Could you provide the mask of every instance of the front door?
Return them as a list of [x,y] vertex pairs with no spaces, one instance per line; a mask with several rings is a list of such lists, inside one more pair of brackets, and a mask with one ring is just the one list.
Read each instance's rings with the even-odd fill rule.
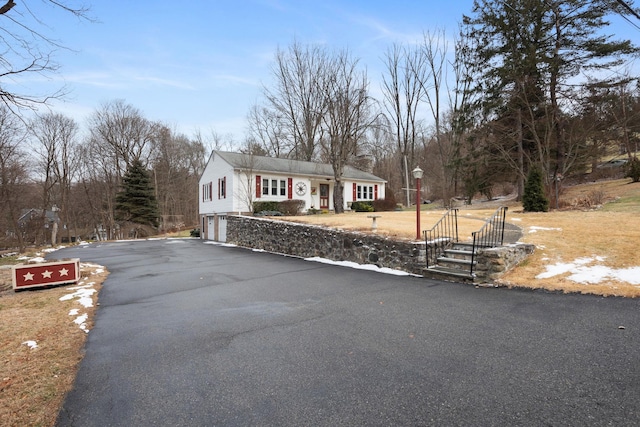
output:
[[321,184],[319,185],[320,195],[320,209],[329,209],[329,184]]

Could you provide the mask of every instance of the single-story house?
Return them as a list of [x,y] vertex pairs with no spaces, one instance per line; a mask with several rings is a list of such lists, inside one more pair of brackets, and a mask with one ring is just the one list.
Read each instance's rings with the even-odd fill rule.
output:
[[[199,181],[199,209],[201,237],[208,240],[226,241],[226,215],[248,213],[253,212],[253,203],[260,201],[280,201],[296,199],[304,202],[303,212],[312,209],[334,211],[333,193],[335,184],[332,165],[312,162],[259,156],[213,150]],[[346,165],[343,172],[342,180],[344,187],[344,209],[349,209],[353,201],[365,201],[385,198],[385,180],[370,173]]]

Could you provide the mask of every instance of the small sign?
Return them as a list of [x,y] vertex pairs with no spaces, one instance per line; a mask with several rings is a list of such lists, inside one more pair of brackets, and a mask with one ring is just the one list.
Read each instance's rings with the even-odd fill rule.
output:
[[79,259],[69,259],[71,260],[21,265],[14,265],[12,269],[13,289],[16,290],[75,283],[79,281],[80,275]]

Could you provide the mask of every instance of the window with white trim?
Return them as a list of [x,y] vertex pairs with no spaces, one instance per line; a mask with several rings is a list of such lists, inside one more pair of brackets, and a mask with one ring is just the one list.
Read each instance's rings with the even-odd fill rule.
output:
[[202,200],[205,201],[211,201],[212,199],[212,182],[210,182],[202,185]]
[[283,179],[266,178],[262,178],[262,182],[261,191],[262,196],[280,196],[287,197],[287,190],[288,189],[287,180]]
[[374,198],[374,191],[373,186],[359,185],[357,185],[356,198],[356,200],[373,200]]

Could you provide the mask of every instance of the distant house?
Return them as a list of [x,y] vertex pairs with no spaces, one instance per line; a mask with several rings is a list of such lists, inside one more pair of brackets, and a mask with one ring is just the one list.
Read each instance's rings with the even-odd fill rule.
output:
[[[220,151],[213,151],[209,159],[199,182],[199,212],[202,238],[211,240],[226,241],[226,215],[230,213],[252,213],[255,201],[280,201],[296,199],[304,202],[303,212],[312,209],[334,211],[333,196],[335,185],[333,170],[331,164],[325,164]],[[344,187],[344,210],[349,209],[353,201],[364,201],[384,198],[386,181],[372,174],[347,165],[343,172],[342,180]]]

